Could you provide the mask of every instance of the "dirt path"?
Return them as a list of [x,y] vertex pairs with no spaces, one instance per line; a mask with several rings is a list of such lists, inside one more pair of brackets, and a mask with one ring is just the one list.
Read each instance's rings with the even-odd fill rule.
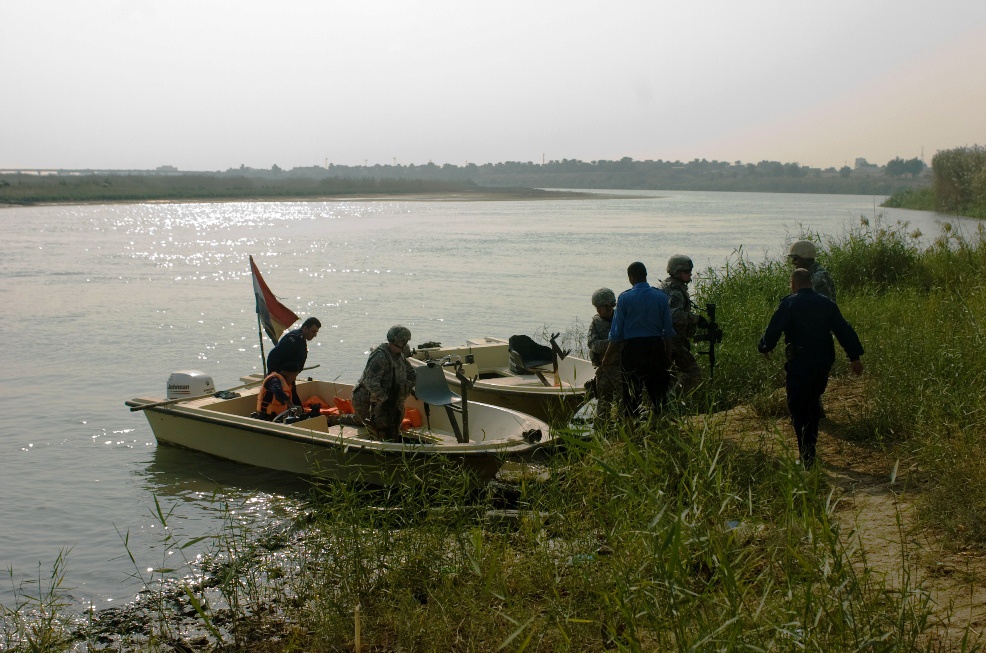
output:
[[[966,625],[970,625],[977,639],[986,625],[986,558],[980,553],[951,544],[934,532],[918,523],[915,504],[921,493],[905,467],[891,451],[847,440],[844,434],[852,414],[863,408],[863,381],[858,379],[835,379],[824,396],[825,417],[820,424],[818,455],[827,482],[838,500],[835,516],[847,538],[846,549],[858,549],[855,558],[886,578],[888,586],[926,592],[931,601],[938,623],[933,625],[930,637],[946,646],[948,650],[959,650]],[[783,390],[775,395],[775,404],[767,407],[768,416],[763,416],[744,406],[716,415],[724,422],[726,438],[743,446],[754,445],[771,454],[797,457],[796,441],[788,417]]]

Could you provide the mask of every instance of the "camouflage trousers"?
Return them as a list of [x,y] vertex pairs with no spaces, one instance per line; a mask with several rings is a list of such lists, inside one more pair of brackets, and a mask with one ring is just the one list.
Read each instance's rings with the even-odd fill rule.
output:
[[398,407],[395,401],[388,401],[376,402],[371,399],[369,392],[359,385],[353,392],[352,399],[355,416],[348,416],[356,425],[365,426],[371,436],[381,440],[390,441],[401,441],[400,428],[404,415],[403,406]]
[[671,374],[676,384],[686,393],[696,388],[702,382],[702,372],[689,346],[684,346],[676,342],[673,347],[672,356]]
[[595,371],[595,383],[597,399],[596,419],[608,421],[612,418],[613,407],[618,405],[622,395],[622,372],[619,362],[597,367]]

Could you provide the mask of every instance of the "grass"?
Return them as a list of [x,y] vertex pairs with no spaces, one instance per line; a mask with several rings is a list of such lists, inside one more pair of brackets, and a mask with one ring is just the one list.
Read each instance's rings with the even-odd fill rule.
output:
[[[737,444],[714,422],[690,418],[743,403],[769,414],[783,380],[779,362],[763,360],[754,346],[785,288],[790,266],[774,260],[752,261],[739,250],[722,267],[705,271],[696,299],[716,302],[725,334],[714,382],[672,403],[671,412],[646,424],[614,425],[586,440],[574,438],[538,466],[475,492],[454,465],[437,467],[389,490],[369,491],[345,484],[313,484],[307,515],[287,534],[271,539],[245,530],[233,520],[214,538],[215,552],[188,581],[177,580],[166,600],[147,604],[161,615],[142,640],[114,639],[120,650],[170,650],[179,644],[225,651],[338,651],[831,650],[903,651],[979,650],[971,628],[960,643],[937,639],[938,615],[905,550],[910,536],[900,527],[901,566],[893,583],[871,565],[856,533],[839,526],[835,496],[822,470],[805,474],[795,461],[760,442]],[[984,427],[986,238],[983,231],[961,235],[947,224],[931,246],[922,249],[906,224],[885,225],[878,218],[835,238],[803,233],[818,242],[838,287],[840,308],[857,329],[866,348],[865,403],[847,426],[852,437],[872,447],[894,447],[916,488],[923,524],[968,547],[986,544]],[[98,633],[79,627],[67,636],[57,616],[59,582],[5,613],[5,648],[12,650],[67,650],[72,641],[96,641]],[[574,350],[585,331],[578,323],[565,335]],[[156,512],[165,523],[171,513],[159,506]],[[833,375],[849,374],[842,359]]]

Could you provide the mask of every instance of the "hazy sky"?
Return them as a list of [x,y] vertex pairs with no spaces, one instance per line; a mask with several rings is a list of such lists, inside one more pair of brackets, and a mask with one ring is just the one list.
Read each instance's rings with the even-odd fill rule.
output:
[[338,164],[449,163],[582,159],[776,160],[824,167],[845,165],[860,156],[881,164],[894,157],[932,156],[939,149],[986,143],[986,3],[981,0],[786,0],[516,1],[321,0],[0,0],[0,168],[149,168],[171,164],[185,170],[217,170],[244,165],[259,168]]

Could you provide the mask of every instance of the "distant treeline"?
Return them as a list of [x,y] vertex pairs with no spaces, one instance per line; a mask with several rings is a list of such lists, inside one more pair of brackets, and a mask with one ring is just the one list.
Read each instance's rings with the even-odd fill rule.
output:
[[492,192],[515,197],[534,197],[550,194],[532,189],[484,189],[469,181],[356,177],[352,178],[330,177],[315,179],[303,176],[286,175],[277,177],[217,174],[188,174],[168,175],[130,173],[126,174],[49,175],[12,174],[0,175],[0,204],[27,205],[42,203],[64,203],[205,200],[290,199],[305,199],[342,196],[376,196],[434,194],[488,195]]
[[662,190],[689,190],[871,194],[891,194],[900,190],[927,186],[931,180],[919,174],[925,165],[917,159],[918,169],[912,164],[903,172],[896,167],[888,169],[868,164],[861,168],[821,169],[773,161],[749,163],[696,159],[690,162],[654,160],[637,161],[627,157],[619,160],[584,161],[571,159],[541,163],[511,161],[498,163],[454,165],[450,164],[348,166],[338,165],[300,167],[285,171],[274,165],[269,171],[243,167],[226,170],[223,175],[258,175],[266,178],[287,176],[319,179],[327,177],[393,179],[425,179],[470,182],[482,187],[513,187],[585,189]]
[[618,160],[583,161],[571,159],[541,163],[513,162],[456,165],[448,164],[347,166],[339,165],[260,169],[243,166],[215,172],[182,172],[168,165],[154,170],[113,171],[109,170],[48,171],[44,174],[0,175],[0,203],[14,203],[170,200],[273,199],[329,197],[339,195],[388,195],[434,193],[476,193],[504,191],[524,196],[522,189],[588,189],[732,191],[888,195],[907,190],[927,188],[931,182],[920,159],[904,161],[898,157],[882,167],[859,160],[856,167],[820,169],[773,161],[753,163],[695,160],[689,162],[654,160],[637,161],[628,157]]
[[986,218],[986,148],[978,145],[938,151],[932,159],[933,183],[931,187],[897,192],[885,202],[884,206],[936,211],[979,218]]

